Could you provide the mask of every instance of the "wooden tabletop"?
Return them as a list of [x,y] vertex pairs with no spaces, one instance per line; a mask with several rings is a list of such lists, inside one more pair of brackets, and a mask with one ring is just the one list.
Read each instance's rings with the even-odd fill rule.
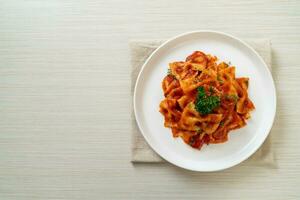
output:
[[[262,199],[300,199],[299,187],[300,183],[300,96],[299,92],[300,82],[300,2],[278,0],[232,1],[164,0],[141,1],[57,0],[38,1],[0,0],[0,199],[70,199],[74,200],[91,199]],[[274,143],[273,148],[276,155],[277,168],[241,165],[221,172],[209,173],[197,173],[184,170],[168,164],[131,164],[130,159],[130,59],[128,42],[132,39],[153,39],[168,38],[187,31],[208,29],[226,32],[243,39],[254,38],[269,38],[272,42],[273,68],[278,100],[277,114],[273,130]]]

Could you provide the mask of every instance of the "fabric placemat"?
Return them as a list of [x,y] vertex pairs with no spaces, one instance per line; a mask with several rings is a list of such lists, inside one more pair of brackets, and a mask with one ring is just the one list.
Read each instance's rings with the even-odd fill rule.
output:
[[[133,96],[134,88],[138,74],[144,62],[157,47],[165,41],[163,40],[135,40],[130,41],[131,65],[132,63],[131,73],[131,96]],[[131,124],[132,140],[131,151],[132,149],[131,161],[135,163],[138,162],[147,162],[151,163],[160,162],[164,162],[166,161],[162,158],[149,146],[140,132],[138,127],[136,123],[134,112],[132,107],[131,118]],[[272,136],[271,132],[268,137],[262,146],[245,162],[251,165],[271,167],[276,167],[276,164],[274,154],[272,150]],[[257,51],[264,60],[268,66],[271,71],[271,45],[270,40],[266,39],[250,39],[245,41]]]

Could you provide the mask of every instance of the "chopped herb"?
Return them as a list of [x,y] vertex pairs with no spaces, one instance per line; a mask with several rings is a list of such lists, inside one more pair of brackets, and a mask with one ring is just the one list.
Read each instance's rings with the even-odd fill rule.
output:
[[214,92],[214,90],[212,86],[210,86],[209,90],[210,92],[210,94],[211,96]]
[[232,95],[232,98],[237,102],[239,99],[240,98],[236,95]]
[[223,84],[223,80],[221,80],[220,75],[219,77],[219,73],[217,76],[217,80],[221,83],[219,84]]
[[197,88],[198,93],[197,96],[195,104],[196,111],[197,110],[200,114],[205,115],[211,113],[212,113],[212,111],[220,105],[220,97],[216,96],[208,96],[206,95],[204,87],[201,86]]
[[173,76],[171,69],[169,68],[167,72],[167,75],[170,76],[172,76],[175,80],[176,78],[174,74]]
[[249,81],[247,80],[245,81],[247,88],[249,85]]
[[204,87],[200,86],[202,87],[198,87],[197,89],[198,93],[198,98],[204,98],[206,95]]
[[202,131],[203,130],[199,127],[196,127],[196,131],[197,133],[201,133]]
[[169,68],[167,72],[168,75],[172,75],[172,72],[170,68]]
[[237,95],[233,94],[229,95],[227,95],[224,97],[228,100],[234,100],[236,104],[236,102],[240,99],[239,98]]
[[224,125],[224,121],[221,121],[220,124],[221,127],[225,126]]

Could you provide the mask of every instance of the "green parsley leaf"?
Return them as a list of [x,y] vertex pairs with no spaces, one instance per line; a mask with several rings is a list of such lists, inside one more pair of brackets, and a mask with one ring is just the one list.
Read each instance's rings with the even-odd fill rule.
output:
[[221,80],[220,75],[219,77],[219,73],[217,76],[217,80],[221,83],[219,84],[223,84],[223,80]]
[[206,95],[204,87],[200,86],[202,87],[198,87],[197,89],[198,93],[198,98],[204,98]]
[[175,80],[176,78],[174,74],[173,76],[171,69],[169,68],[167,72],[167,75],[170,76],[172,76]]
[[225,98],[228,100],[234,100],[235,102],[236,104],[237,102],[239,99],[239,97],[237,95],[231,94],[230,95],[226,95]]
[[196,127],[196,131],[197,133],[201,133],[202,131],[203,130],[199,127]]
[[172,75],[171,69],[169,68],[167,72],[168,75]]
[[212,86],[210,86],[209,90],[210,92],[210,94],[211,96],[214,92],[214,90]]
[[201,86],[197,88],[198,93],[197,96],[196,100],[195,105],[196,110],[201,114],[204,115],[212,113],[213,110],[219,106],[220,106],[220,97],[216,96],[208,96],[206,95],[204,87]]
[[224,125],[224,121],[221,121],[220,124],[221,127],[225,126]]

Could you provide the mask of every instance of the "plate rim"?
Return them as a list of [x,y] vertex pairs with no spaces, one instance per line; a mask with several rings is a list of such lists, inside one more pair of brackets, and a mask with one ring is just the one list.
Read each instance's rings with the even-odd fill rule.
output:
[[[271,129],[273,126],[277,110],[277,96],[275,83],[271,72],[269,68],[263,59],[258,53],[255,49],[242,40],[230,34],[224,32],[211,30],[193,30],[195,31],[190,31],[182,33],[172,37],[161,44],[155,49],[145,61],[142,66],[138,74],[135,84],[133,96],[133,105],[135,120],[142,135],[151,149],[165,160],[170,163],[178,167],[188,170],[200,172],[208,172],[219,171],[227,169],[235,166],[241,163],[246,160],[252,155],[260,148],[267,138],[270,133]],[[141,75],[145,68],[148,63],[152,58],[159,50],[170,42],[184,36],[192,35],[197,33],[217,34],[228,37],[237,41],[246,47],[254,53],[266,69],[271,79],[272,84],[272,88],[274,95],[274,113],[271,120],[269,127],[267,127],[267,134],[262,135],[264,138],[260,141],[259,145],[256,146],[243,157],[240,159],[226,166],[219,168],[211,168],[213,169],[205,168],[200,169],[196,168],[183,166],[178,164],[167,158],[163,155],[158,152],[149,141],[149,140],[143,129],[141,127],[140,122],[137,117],[138,116],[137,111],[137,103],[136,98],[137,88],[141,78]]]

